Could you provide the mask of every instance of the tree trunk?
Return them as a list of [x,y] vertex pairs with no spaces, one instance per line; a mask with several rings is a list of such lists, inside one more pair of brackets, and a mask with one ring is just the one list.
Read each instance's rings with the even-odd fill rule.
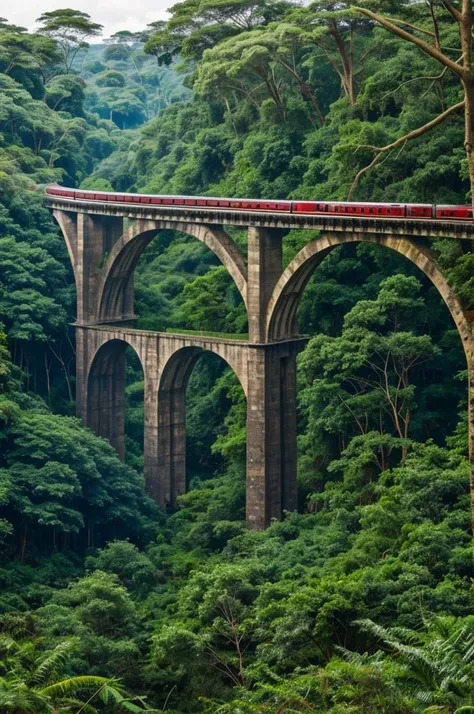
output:
[[472,77],[463,81],[465,100],[465,134],[464,143],[469,173],[471,196],[471,201],[474,208],[474,85]]

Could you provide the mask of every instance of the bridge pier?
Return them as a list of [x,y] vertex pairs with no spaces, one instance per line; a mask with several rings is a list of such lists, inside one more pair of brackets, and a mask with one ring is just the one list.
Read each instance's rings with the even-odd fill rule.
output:
[[297,505],[296,492],[296,462],[297,458],[296,421],[296,356],[300,342],[292,342],[249,348],[248,368],[249,372],[247,418],[247,520],[254,528],[263,528],[273,519],[279,519],[283,510],[295,510]]
[[248,270],[247,291],[249,338],[250,343],[266,343],[265,324],[267,308],[274,289],[283,271],[282,262],[282,245],[283,231],[274,228],[250,227],[248,231]]

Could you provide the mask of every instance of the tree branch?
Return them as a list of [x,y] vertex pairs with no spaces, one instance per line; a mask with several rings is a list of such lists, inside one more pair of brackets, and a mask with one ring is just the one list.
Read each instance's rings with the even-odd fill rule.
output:
[[353,9],[368,17],[386,28],[393,34],[404,40],[416,45],[421,50],[438,61],[445,66],[449,68],[456,74],[462,78],[466,78],[466,70],[433,46],[417,37],[412,35],[388,20],[384,17],[367,9],[353,6]]
[[420,33],[425,34],[434,38],[435,37],[435,33],[426,29],[420,27],[402,19],[394,18],[387,18],[387,20],[396,24],[404,25]]
[[360,170],[357,174],[352,184],[348,194],[349,201],[363,174],[372,168],[378,161],[385,152],[390,151],[412,139],[419,137],[441,123],[452,114],[464,108],[465,102],[463,101],[450,107],[432,120],[426,124],[412,131],[393,142],[383,147],[377,147],[369,145],[362,145],[357,148],[365,148],[375,150],[376,155],[369,165]]
[[442,0],[442,4],[445,8],[452,16],[457,22],[460,22],[462,18],[462,13],[448,0]]
[[433,76],[425,76],[415,77],[405,81],[393,90],[391,90],[382,95],[381,100],[385,99],[388,96],[397,92],[402,88],[407,85],[413,82],[420,81],[429,81],[433,83],[442,79],[447,71],[448,67],[445,67],[439,75]]

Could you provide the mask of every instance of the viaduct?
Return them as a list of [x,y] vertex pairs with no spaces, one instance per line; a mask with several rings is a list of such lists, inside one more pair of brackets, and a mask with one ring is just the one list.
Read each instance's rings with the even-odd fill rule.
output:
[[[230,365],[239,379],[247,399],[247,521],[252,528],[263,528],[274,518],[280,518],[282,511],[296,509],[296,356],[306,341],[298,335],[297,307],[308,280],[325,256],[336,247],[349,242],[373,242],[404,255],[429,277],[447,304],[464,346],[469,374],[469,444],[471,464],[474,460],[474,341],[471,320],[437,264],[430,240],[438,237],[473,240],[471,222],[290,214],[105,202],[50,197],[46,199],[64,235],[74,272],[77,290],[77,413],[84,423],[109,441],[124,458],[124,415],[125,349],[131,345],[142,363],[144,378],[145,425],[144,448],[146,490],[162,506],[176,507],[176,498],[186,490],[185,398],[187,381],[196,362],[205,350],[219,355]],[[232,276],[248,311],[249,340],[239,340],[134,330],[134,270],[144,250],[156,234],[166,228],[191,235],[212,250]],[[282,262],[282,238],[290,229],[319,230],[319,237],[307,243],[285,269]],[[244,256],[225,229],[230,225],[248,228],[248,252]],[[474,478],[471,472],[471,494],[474,490]]]

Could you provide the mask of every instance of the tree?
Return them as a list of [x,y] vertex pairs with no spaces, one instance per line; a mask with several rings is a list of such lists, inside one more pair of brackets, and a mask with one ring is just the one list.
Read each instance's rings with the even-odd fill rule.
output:
[[2,72],[10,76],[15,69],[30,70],[37,70],[41,75],[44,85],[54,72],[53,68],[59,57],[56,48],[56,44],[51,38],[5,30],[0,31],[0,67]]
[[58,9],[42,14],[36,21],[42,24],[37,33],[51,38],[56,42],[60,53],[66,74],[70,74],[79,51],[88,47],[87,38],[100,36],[102,25],[92,22],[88,14],[77,10],[69,9]]
[[434,359],[440,352],[427,334],[414,334],[406,329],[408,325],[415,328],[414,315],[424,304],[418,293],[421,286],[416,279],[396,275],[383,281],[376,300],[362,300],[346,315],[341,337],[333,337],[322,334],[313,338],[301,358],[300,363],[308,385],[301,396],[307,410],[309,439],[304,438],[305,450],[314,455],[310,468],[314,468],[320,446],[313,436],[318,430],[340,436],[344,449],[357,433],[360,437],[346,457],[355,470],[363,464],[368,481],[372,481],[371,475],[375,465],[378,474],[390,466],[390,455],[396,446],[390,435],[397,437],[403,456],[407,453],[407,439],[412,435],[413,417],[417,407],[417,382],[425,365]]
[[319,125],[324,124],[324,118],[315,91],[304,77],[301,67],[301,56],[304,52],[304,46],[311,42],[310,35],[292,24],[281,23],[264,29],[256,29],[219,43],[217,47],[206,50],[199,66],[197,78],[194,87],[196,91],[208,94],[215,91],[216,85],[222,87],[224,93],[234,95],[236,90],[253,102],[258,88],[249,86],[254,74],[258,84],[264,83],[268,93],[280,111],[283,112],[283,102],[279,85],[279,80],[275,80],[274,68],[278,68],[289,74],[290,78],[295,81],[304,99],[309,100]]
[[[144,525],[153,527],[146,514],[156,513],[156,509],[143,492],[143,486],[137,473],[121,462],[111,446],[87,430],[83,429],[75,419],[48,414],[44,408],[35,410],[24,409],[7,431],[0,463],[0,482],[2,486],[2,516],[7,509],[15,525],[14,540],[22,560],[43,548],[69,548],[73,534],[81,535],[85,546],[92,546],[96,539],[96,530],[100,540],[111,526],[112,538],[126,521],[134,522],[139,532]],[[144,520],[137,518],[137,511],[143,508]]]
[[38,613],[43,634],[49,640],[54,639],[60,633],[76,642],[76,657],[81,663],[81,668],[100,672],[111,677],[117,672],[128,682],[133,682],[138,675],[141,662],[141,651],[137,628],[137,608],[126,588],[121,585],[117,576],[111,573],[96,570],[69,584],[69,588],[57,589],[52,598]]
[[289,14],[288,19],[293,22],[302,29],[307,37],[307,41],[315,45],[322,50],[324,56],[340,79],[342,91],[351,105],[355,104],[357,97],[357,83],[368,57],[377,49],[378,43],[372,35],[370,39],[372,46],[368,46],[359,39],[369,32],[369,23],[357,17],[357,13],[346,3],[335,3],[324,0],[317,0],[306,7],[300,8]]
[[197,0],[185,0],[170,7],[171,17],[167,24],[153,23],[157,30],[146,38],[145,52],[155,55],[159,64],[170,64],[174,57],[179,54],[187,59],[200,59],[205,49],[212,47],[227,38],[263,25],[282,17],[289,5],[283,0]]
[[[138,76],[141,84],[143,81],[139,65],[136,58],[137,45],[141,51],[140,37],[138,33],[133,33],[126,30],[115,32],[110,38],[105,41],[109,44],[104,53],[104,59],[124,60],[132,62],[134,68]],[[143,51],[140,52],[143,58]]]
[[[442,74],[448,72],[458,79],[463,91],[463,100],[452,105],[429,122],[423,125],[385,146],[379,147],[374,146],[366,147],[374,151],[374,160],[356,175],[351,191],[355,188],[362,175],[378,162],[385,154],[402,146],[408,141],[423,135],[458,112],[464,112],[464,145],[467,162],[471,193],[471,200],[474,207],[474,70],[472,62],[472,41],[473,23],[472,0],[463,0],[460,7],[449,0],[444,0],[439,5],[431,2],[426,3],[425,16],[422,21],[431,23],[433,29],[429,30],[424,26],[420,27],[401,20],[393,20],[369,9],[353,6],[355,10],[384,27],[395,36],[414,45],[426,55],[436,60],[444,68]],[[449,19],[456,30],[459,41],[459,50],[454,50],[460,55],[459,59],[454,59],[442,43],[442,25]]]

